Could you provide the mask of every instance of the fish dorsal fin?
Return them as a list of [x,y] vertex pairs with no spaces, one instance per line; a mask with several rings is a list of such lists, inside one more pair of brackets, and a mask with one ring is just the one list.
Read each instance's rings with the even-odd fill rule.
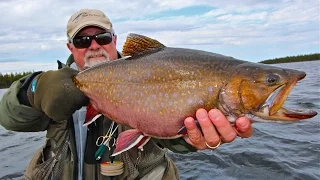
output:
[[125,56],[130,56],[134,57],[144,55],[144,54],[156,52],[166,47],[163,44],[156,40],[142,35],[131,33],[127,36],[127,37],[123,47],[122,55]]

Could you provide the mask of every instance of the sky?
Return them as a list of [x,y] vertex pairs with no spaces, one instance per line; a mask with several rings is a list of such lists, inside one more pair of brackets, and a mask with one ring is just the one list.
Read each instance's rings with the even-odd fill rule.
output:
[[67,39],[66,34],[66,25],[70,16],[77,11],[85,8],[102,10],[110,19],[118,36],[117,47],[120,52],[128,32],[145,35],[158,40],[166,46],[196,49],[217,53],[252,62],[257,62],[268,59],[320,52],[320,7],[319,0],[212,0],[138,0],[132,1],[122,0],[12,0],[0,0],[0,74],[26,71],[53,70],[57,69],[56,60],[65,62],[70,53],[66,46]]

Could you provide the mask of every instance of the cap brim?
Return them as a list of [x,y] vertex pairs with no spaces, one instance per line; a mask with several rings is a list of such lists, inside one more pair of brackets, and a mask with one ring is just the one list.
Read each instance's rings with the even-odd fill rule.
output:
[[81,30],[86,27],[91,26],[95,26],[99,27],[103,29],[110,30],[111,28],[111,23],[108,24],[99,22],[100,21],[88,21],[90,22],[85,22],[80,24],[75,28],[74,29],[74,30],[69,33],[69,38],[71,39]]

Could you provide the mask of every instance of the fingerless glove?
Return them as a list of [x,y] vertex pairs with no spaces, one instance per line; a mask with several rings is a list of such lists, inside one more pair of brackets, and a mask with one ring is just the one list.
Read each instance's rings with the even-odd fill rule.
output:
[[57,70],[44,72],[38,75],[34,78],[29,86],[27,93],[28,98],[31,105],[35,108],[45,113],[49,117],[55,121],[62,121],[66,120],[71,117],[74,112],[89,103],[89,99],[73,84],[72,78],[79,72],[75,70],[67,67]]

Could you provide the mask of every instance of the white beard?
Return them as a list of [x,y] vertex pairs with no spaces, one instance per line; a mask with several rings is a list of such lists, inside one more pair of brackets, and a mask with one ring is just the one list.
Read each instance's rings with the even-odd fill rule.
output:
[[[85,63],[84,65],[84,69],[87,69],[88,68],[104,62],[110,61],[110,57],[108,53],[103,49],[98,50],[100,51],[88,51],[85,55],[84,59]],[[101,57],[98,59],[94,60],[90,60],[90,58],[94,58],[95,57]]]

